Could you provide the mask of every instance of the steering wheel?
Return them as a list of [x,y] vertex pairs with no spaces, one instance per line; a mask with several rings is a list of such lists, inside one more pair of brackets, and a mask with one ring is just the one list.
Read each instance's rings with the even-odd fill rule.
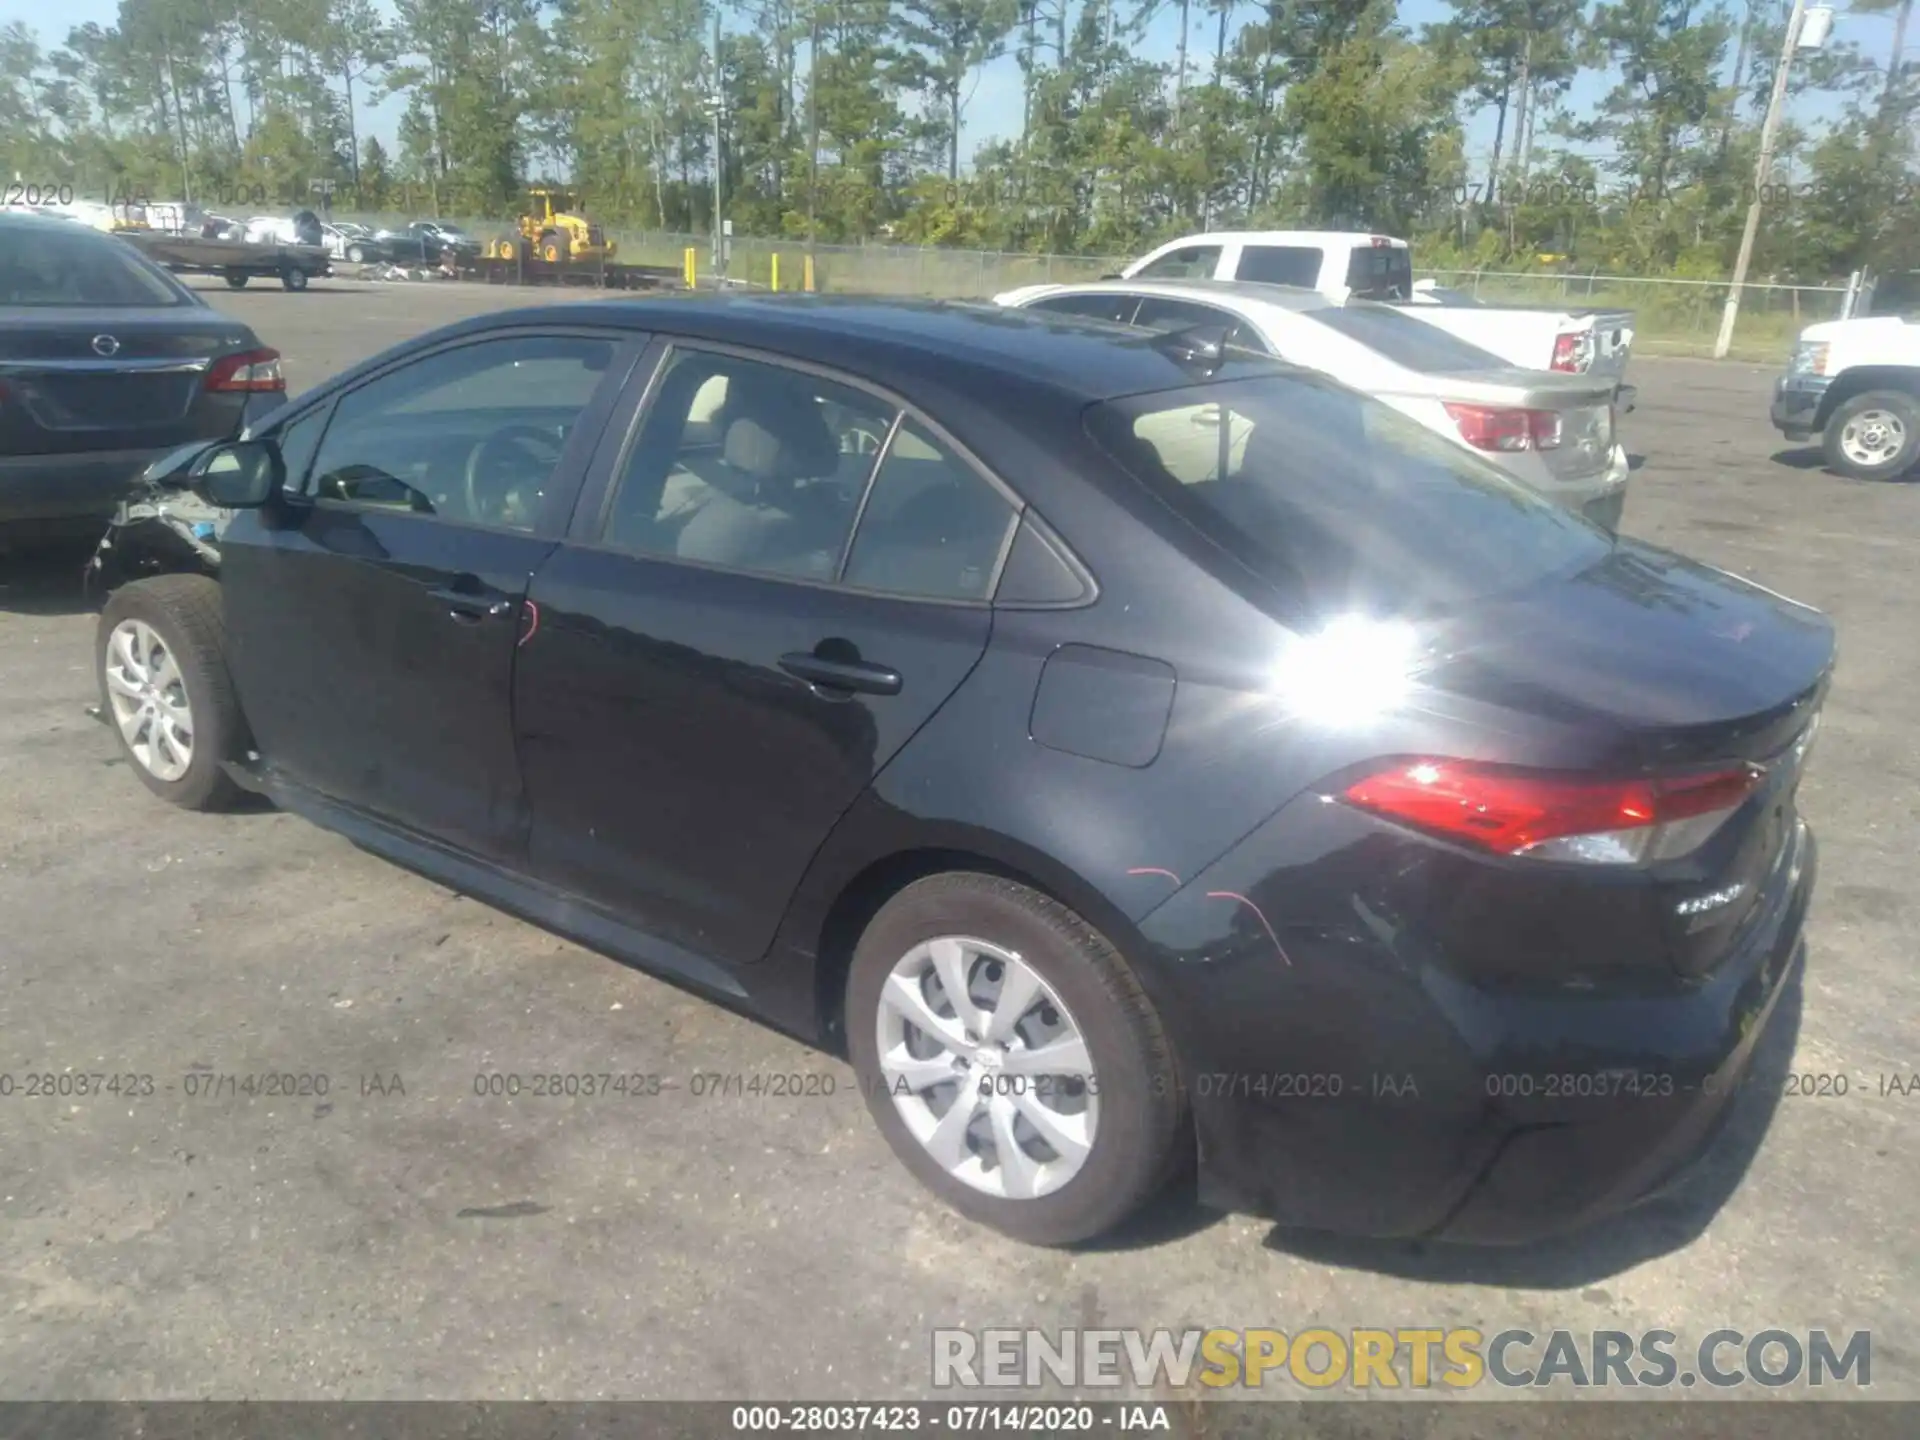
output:
[[[480,439],[469,452],[464,471],[464,490],[469,518],[487,523],[532,524],[531,504],[526,515],[512,515],[517,476],[509,473],[504,484],[495,483],[489,472],[507,466],[526,469],[538,468],[538,481],[542,485],[560,456],[562,443],[553,430],[521,422],[503,427]],[[539,488],[536,484],[534,498],[538,498]]]

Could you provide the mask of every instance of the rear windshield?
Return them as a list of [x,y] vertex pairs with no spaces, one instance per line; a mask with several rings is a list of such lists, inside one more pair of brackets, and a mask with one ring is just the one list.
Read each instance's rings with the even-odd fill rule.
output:
[[123,241],[73,225],[72,233],[12,232],[0,247],[0,306],[132,308],[169,307],[192,304],[192,296],[139,256]]
[[1426,374],[1461,373],[1505,368],[1507,361],[1418,317],[1393,309],[1363,304],[1358,306],[1331,306],[1312,312],[1312,319],[1408,368]]
[[1354,250],[1350,258],[1346,283],[1350,291],[1358,297],[1380,300],[1404,299],[1411,294],[1413,284],[1410,250],[1407,246],[1371,246]]
[[1610,551],[1604,532],[1506,477],[1503,472],[1389,407],[1316,376],[1273,375],[1129,397],[1094,406],[1088,413],[1088,429],[1102,450],[1260,577],[1322,616],[1357,609],[1380,616],[1440,613],[1585,569]]

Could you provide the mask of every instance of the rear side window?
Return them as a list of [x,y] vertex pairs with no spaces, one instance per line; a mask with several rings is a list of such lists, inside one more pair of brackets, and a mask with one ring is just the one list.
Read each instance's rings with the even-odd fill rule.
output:
[[1325,253],[1318,247],[1290,247],[1250,245],[1242,249],[1236,276],[1238,280],[1310,288],[1318,286]]
[[48,234],[12,232],[0,246],[0,305],[27,307],[81,307],[116,308],[179,307],[194,304],[194,296],[136,253],[126,242],[72,225],[72,233]]
[[842,578],[845,584],[860,588],[933,599],[985,601],[1016,512],[1003,495],[919,425],[908,418],[900,424],[872,483]]
[[1355,250],[1350,258],[1346,283],[1351,293],[1362,298],[1381,300],[1405,299],[1411,294],[1413,281],[1409,248],[1402,246],[1384,245]]
[[1125,323],[1131,320],[1138,301],[1137,296],[1111,292],[1060,296],[1041,300],[1026,308],[1046,313],[1061,314]]
[[1217,245],[1195,245],[1182,247],[1156,259],[1135,274],[1142,278],[1171,279],[1214,278],[1223,249]]
[[1148,295],[1141,303],[1133,323],[1138,326],[1162,332],[1178,331],[1200,326],[1228,326],[1225,344],[1263,354],[1271,353],[1264,341],[1251,327],[1230,312],[1198,303]]
[[1086,422],[1095,441],[1123,467],[1258,576],[1311,611],[1325,615],[1354,609],[1405,616],[1441,612],[1587,568],[1609,552],[1602,533],[1456,445],[1435,443],[1424,427],[1383,404],[1312,375],[1273,375],[1124,398],[1093,407]]
[[1390,308],[1364,304],[1355,306],[1330,306],[1314,312],[1311,319],[1409,369],[1428,374],[1460,373],[1505,368],[1509,362],[1418,317]]

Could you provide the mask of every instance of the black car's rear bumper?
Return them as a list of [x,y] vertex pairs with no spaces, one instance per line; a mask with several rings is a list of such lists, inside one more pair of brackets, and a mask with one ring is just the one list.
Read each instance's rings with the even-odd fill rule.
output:
[[1831,385],[1831,377],[1792,375],[1780,377],[1776,382],[1770,415],[1773,426],[1790,440],[1809,440],[1820,431],[1819,414],[1821,403]]
[[1706,1150],[1748,1073],[1756,1045],[1796,964],[1817,861],[1812,833],[1797,825],[1765,900],[1734,952],[1697,984],[1653,983],[1641,994],[1487,990],[1422,959],[1420,942],[1354,892],[1342,906],[1358,923],[1296,924],[1255,912],[1231,877],[1201,878],[1148,917],[1143,928],[1155,952],[1149,985],[1175,1039],[1196,1123],[1204,1201],[1299,1227],[1381,1237],[1426,1237],[1477,1244],[1523,1243],[1579,1228],[1663,1191]]

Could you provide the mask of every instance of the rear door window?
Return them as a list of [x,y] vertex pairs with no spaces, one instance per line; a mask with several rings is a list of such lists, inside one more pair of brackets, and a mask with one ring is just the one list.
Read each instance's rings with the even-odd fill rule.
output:
[[1242,249],[1235,278],[1243,281],[1275,284],[1307,288],[1318,288],[1325,252],[1317,247],[1250,245]]
[[1142,300],[1133,323],[1141,327],[1163,332],[1177,331],[1202,326],[1228,326],[1226,344],[1264,354],[1272,353],[1256,330],[1231,312],[1196,302],[1149,296]]
[[1139,302],[1137,296],[1112,292],[1058,296],[1039,301],[1026,308],[1048,313],[1063,314],[1126,323],[1131,320]]
[[1094,440],[1127,471],[1279,593],[1319,615],[1355,610],[1408,615],[1442,612],[1587,568],[1609,553],[1603,533],[1458,446],[1435,442],[1425,427],[1387,406],[1317,376],[1287,373],[1121,398],[1091,408],[1087,423]]

